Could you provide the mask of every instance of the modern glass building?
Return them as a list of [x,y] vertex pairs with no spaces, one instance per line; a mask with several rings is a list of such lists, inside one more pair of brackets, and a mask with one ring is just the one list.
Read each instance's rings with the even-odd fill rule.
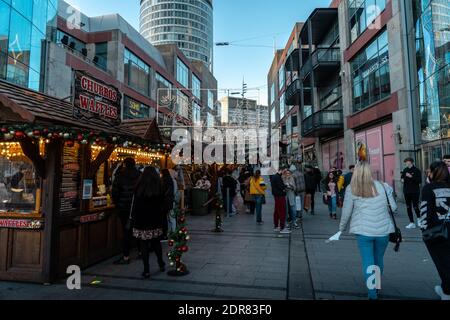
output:
[[6,80],[16,84],[36,90],[42,90],[43,78],[44,74],[43,69],[43,58],[45,54],[45,41],[50,38],[52,32],[55,28],[56,24],[57,4],[59,0],[0,0],[0,79]]
[[413,9],[414,13],[416,48],[417,78],[417,86],[416,90],[418,95],[421,118],[421,124],[422,140],[424,143],[440,139],[450,138],[450,84],[449,80],[450,74],[450,4],[448,0],[415,0]]
[[155,45],[164,44],[176,44],[189,59],[202,61],[212,70],[213,46],[213,9],[212,0],[141,0],[140,23],[140,32],[148,41]]

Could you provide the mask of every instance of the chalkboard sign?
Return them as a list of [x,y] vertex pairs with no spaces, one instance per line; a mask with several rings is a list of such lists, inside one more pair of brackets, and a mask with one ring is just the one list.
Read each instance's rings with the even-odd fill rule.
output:
[[63,149],[62,162],[62,169],[61,167],[62,177],[60,193],[60,211],[61,213],[74,211],[80,208],[80,171],[79,146],[80,145],[76,144],[72,147],[65,145]]

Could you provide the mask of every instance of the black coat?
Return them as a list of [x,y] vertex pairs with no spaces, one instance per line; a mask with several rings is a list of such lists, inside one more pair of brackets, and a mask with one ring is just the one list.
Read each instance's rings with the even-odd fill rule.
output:
[[[417,168],[414,166],[410,168],[405,168],[402,173],[401,178],[404,181],[403,186],[403,190],[404,194],[420,194],[420,185],[422,181],[421,171]],[[408,173],[412,174],[412,178],[406,177],[407,172]]]
[[166,213],[173,209],[175,196],[174,191],[174,183],[171,177],[167,176],[162,178],[161,183],[163,198],[162,210]]
[[226,190],[229,189],[230,197],[233,198],[236,194],[237,181],[232,177],[228,175],[226,176],[224,176],[222,182],[222,192],[226,194]]
[[129,169],[127,168],[120,172],[117,176],[114,181],[112,191],[112,196],[113,200],[121,215],[129,215],[135,186],[140,176],[140,172],[135,168]]
[[282,179],[282,176],[278,173],[274,175],[273,175],[270,177],[272,193],[273,196],[286,196],[286,187]]
[[315,191],[317,187],[316,176],[314,173],[315,172],[307,172],[305,175],[305,188],[307,193],[311,193]]
[[163,222],[165,218],[165,214],[162,209],[163,209],[163,198],[160,194],[159,196],[145,197],[135,197],[133,209],[133,228],[144,231],[148,230],[163,229]]

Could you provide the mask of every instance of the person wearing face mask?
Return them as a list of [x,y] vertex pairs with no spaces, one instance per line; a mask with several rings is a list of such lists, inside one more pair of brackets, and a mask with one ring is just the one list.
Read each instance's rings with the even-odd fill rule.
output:
[[418,168],[414,166],[414,160],[411,158],[407,158],[404,162],[406,166],[401,175],[401,180],[402,178],[404,196],[407,208],[407,211],[410,222],[411,223],[405,227],[408,229],[414,229],[416,226],[414,222],[413,208],[415,212],[418,220],[420,217],[420,210],[419,206],[420,194],[420,186],[422,182],[422,177],[421,172]]

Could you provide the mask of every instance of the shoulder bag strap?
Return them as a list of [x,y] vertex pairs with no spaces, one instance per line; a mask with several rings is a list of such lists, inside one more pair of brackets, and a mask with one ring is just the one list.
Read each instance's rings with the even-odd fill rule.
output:
[[130,209],[129,220],[132,220],[133,219],[133,215],[134,205],[135,197],[133,194],[132,201]]
[[388,194],[386,189],[383,183],[379,182],[382,186],[386,197],[387,203],[389,214],[393,222],[396,231],[398,229],[397,226],[395,218],[393,212],[390,202]]

